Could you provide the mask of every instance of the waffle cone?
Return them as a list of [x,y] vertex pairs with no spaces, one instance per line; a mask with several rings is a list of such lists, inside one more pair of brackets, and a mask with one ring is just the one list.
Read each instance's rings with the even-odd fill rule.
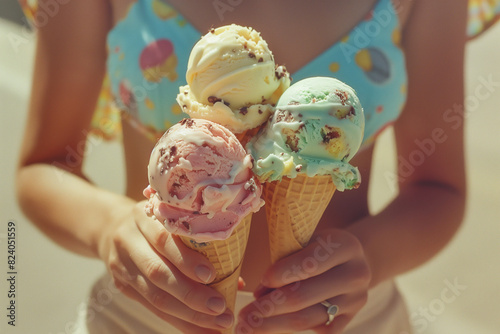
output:
[[249,129],[243,132],[235,134],[235,135],[242,145],[244,147],[245,147],[247,143],[251,140],[251,138],[255,136],[259,130],[260,130],[261,126],[258,126],[252,129]]
[[307,245],[313,234],[317,225],[330,201],[336,189],[334,184],[330,175],[320,175],[313,177],[309,177],[304,174],[298,174],[296,178],[291,179],[285,177],[280,181],[265,183],[263,189],[263,198],[266,203],[265,207],[268,224],[270,245],[271,261],[274,262],[303,248]]
[[[209,260],[216,270],[216,276],[213,282],[209,285],[226,297],[226,306],[234,312],[235,303],[239,276],[242,262],[249,235],[252,214],[249,214],[236,226],[229,238],[222,240],[217,240],[199,243],[189,237],[183,236],[179,236],[186,246],[204,255]],[[229,331],[222,333],[231,333]]]

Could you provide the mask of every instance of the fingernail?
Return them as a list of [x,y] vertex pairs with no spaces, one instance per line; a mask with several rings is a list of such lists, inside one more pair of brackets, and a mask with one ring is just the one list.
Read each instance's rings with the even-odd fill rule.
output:
[[218,314],[222,313],[226,308],[225,300],[221,298],[217,297],[212,297],[208,299],[207,304],[206,304],[209,309]]
[[230,314],[225,313],[216,317],[214,321],[216,325],[220,326],[224,328],[228,328],[232,326],[233,322],[233,316]]
[[209,267],[202,265],[200,265],[195,268],[195,273],[198,278],[202,281],[206,283],[209,283],[211,280],[212,276],[212,272]]

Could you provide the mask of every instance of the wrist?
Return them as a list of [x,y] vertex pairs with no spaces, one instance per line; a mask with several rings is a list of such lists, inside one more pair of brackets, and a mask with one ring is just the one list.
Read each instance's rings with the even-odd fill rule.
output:
[[116,201],[107,212],[104,217],[101,223],[102,227],[96,231],[94,235],[92,245],[91,247],[96,257],[100,259],[104,259],[109,249],[109,241],[116,230],[129,219],[133,219],[134,212],[137,202],[125,197]]

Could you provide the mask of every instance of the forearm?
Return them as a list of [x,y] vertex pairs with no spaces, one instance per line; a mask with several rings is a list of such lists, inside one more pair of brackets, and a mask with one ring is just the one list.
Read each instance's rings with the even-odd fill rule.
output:
[[98,257],[98,242],[104,228],[119,221],[119,217],[129,214],[134,202],[128,198],[99,188],[88,182],[83,178],[52,165],[40,163],[20,167],[17,177],[18,201],[26,216],[48,236],[56,242],[67,249],[82,255],[92,257]]
[[452,238],[460,225],[464,215],[465,199],[464,193],[443,185],[434,183],[408,185],[387,208],[377,215],[368,217],[359,221],[348,227],[349,231],[358,237],[363,247],[372,272],[372,286],[412,269],[427,261],[439,252]]

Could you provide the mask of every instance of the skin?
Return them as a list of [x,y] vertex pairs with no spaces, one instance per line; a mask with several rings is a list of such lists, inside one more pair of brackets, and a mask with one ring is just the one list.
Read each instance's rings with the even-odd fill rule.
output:
[[[414,139],[432,138],[432,132],[442,128],[446,137],[413,173],[400,179],[398,196],[379,214],[370,216],[367,197],[373,148],[364,149],[351,161],[363,174],[363,185],[357,190],[336,194],[308,247],[272,265],[268,262],[267,229],[263,209],[255,216],[242,275],[247,283],[246,289],[254,292],[258,303],[272,299],[272,291],[279,291],[286,300],[265,317],[254,333],[281,333],[312,328],[319,333],[340,333],[365,303],[369,289],[429,260],[447,244],[459,227],[463,217],[466,193],[463,148],[463,128],[452,129],[443,118],[444,111],[463,100],[463,61],[465,37],[466,0],[395,1],[403,28],[402,46],[405,51],[409,80],[408,100],[403,113],[395,125],[397,155],[406,159],[418,148]],[[203,256],[186,248],[160,224],[145,215],[142,191],[147,184],[146,167],[153,144],[124,123],[124,142],[127,183],[126,195],[111,193],[94,185],[82,172],[83,157],[77,161],[68,160],[68,147],[78,152],[84,143],[104,73],[106,60],[105,39],[110,28],[125,15],[129,1],[69,1],[39,30],[30,109],[17,177],[19,203],[29,219],[57,243],[74,252],[103,260],[118,287],[127,296],[140,302],[161,318],[187,333],[210,333],[236,321],[219,294],[201,283],[209,283],[214,276],[213,268]],[[210,27],[233,23],[252,26],[267,40],[278,64],[285,64],[292,74],[342,37],[373,8],[376,0],[318,2],[312,12],[307,1],[294,1],[244,1],[220,20],[209,1],[175,1],[169,1],[201,32],[207,31]],[[340,246],[318,266],[317,270],[301,275],[289,275],[290,268],[300,267],[308,257],[313,256],[322,239],[334,242]],[[341,309],[331,327],[323,326],[327,318],[324,306],[318,304],[326,298]],[[241,311],[242,325],[256,306],[252,304]],[[300,24],[291,19],[297,11],[303,15]],[[321,30],[322,38],[310,38]],[[88,17],[93,17],[92,24],[88,24]],[[292,35],[297,39],[281,38]]]

